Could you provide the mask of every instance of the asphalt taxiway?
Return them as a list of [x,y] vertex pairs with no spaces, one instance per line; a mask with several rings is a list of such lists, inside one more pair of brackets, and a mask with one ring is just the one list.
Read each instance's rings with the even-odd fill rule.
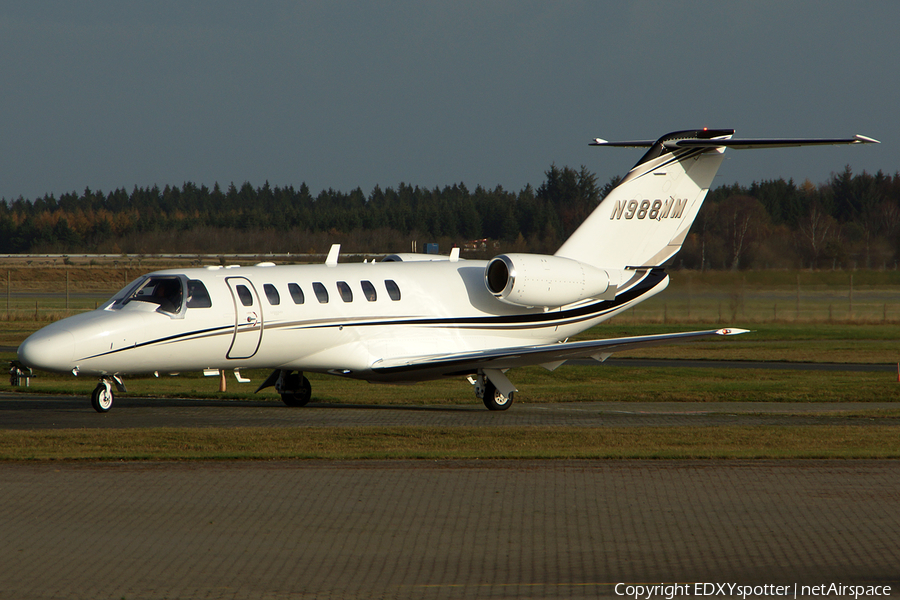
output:
[[897,410],[898,404],[893,402],[837,403],[698,402],[577,402],[549,404],[518,401],[507,411],[489,412],[474,397],[471,405],[372,405],[312,402],[303,408],[290,408],[277,400],[238,400],[117,397],[112,410],[104,414],[95,413],[86,397],[39,395],[0,392],[0,429],[37,430],[48,429],[185,427],[309,427],[398,426],[514,426],[617,427],[673,426],[847,424],[881,426],[900,425],[900,416],[881,416],[875,421],[860,413],[875,410]]

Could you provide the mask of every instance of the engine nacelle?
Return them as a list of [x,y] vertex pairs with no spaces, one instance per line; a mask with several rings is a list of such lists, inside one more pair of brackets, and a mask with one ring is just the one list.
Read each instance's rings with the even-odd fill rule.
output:
[[490,293],[501,301],[513,305],[529,307],[559,307],[589,298],[614,299],[617,285],[610,282],[610,275],[607,271],[570,259],[556,256],[515,253],[497,256],[490,261],[485,270],[485,283]]

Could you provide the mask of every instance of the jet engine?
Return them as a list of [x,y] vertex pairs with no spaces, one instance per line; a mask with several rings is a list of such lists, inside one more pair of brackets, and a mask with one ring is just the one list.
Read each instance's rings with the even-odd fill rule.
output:
[[562,306],[590,298],[614,299],[617,286],[610,283],[610,272],[570,259],[556,256],[515,253],[496,256],[486,266],[484,277],[487,288],[492,295],[501,301],[516,306],[549,308]]

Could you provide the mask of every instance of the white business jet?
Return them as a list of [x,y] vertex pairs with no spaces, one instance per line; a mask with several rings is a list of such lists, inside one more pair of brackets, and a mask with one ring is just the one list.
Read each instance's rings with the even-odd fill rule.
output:
[[489,410],[509,409],[516,389],[505,373],[513,367],[538,364],[552,370],[570,359],[590,357],[602,362],[616,351],[746,332],[727,329],[571,342],[566,339],[624,311],[664,290],[669,280],[662,265],[680,250],[728,148],[764,148],[809,145],[878,143],[864,136],[844,139],[733,139],[733,130],[702,130],[674,132],[654,141],[609,142],[598,138],[590,145],[612,147],[647,147],[646,153],[554,255],[508,253],[486,261],[461,259],[457,248],[448,256],[397,254],[378,262],[338,264],[339,246],[334,246],[324,264],[276,266],[268,262],[251,267],[213,267],[157,271],[140,277],[95,310],[58,321],[29,336],[18,349],[18,359],[27,367],[101,378],[92,395],[92,407],[103,413],[113,406],[113,386],[124,392],[123,375],[208,370],[273,369],[259,390],[273,385],[287,406],[304,406],[311,399],[311,386],[303,372],[316,372],[373,382],[406,382],[465,376]]

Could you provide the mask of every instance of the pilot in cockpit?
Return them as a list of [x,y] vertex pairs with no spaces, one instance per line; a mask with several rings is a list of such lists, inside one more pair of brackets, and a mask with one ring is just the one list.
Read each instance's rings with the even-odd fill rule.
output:
[[159,304],[161,310],[167,312],[176,313],[180,312],[182,304],[182,288],[181,281],[177,279],[164,279],[159,281],[153,293]]

